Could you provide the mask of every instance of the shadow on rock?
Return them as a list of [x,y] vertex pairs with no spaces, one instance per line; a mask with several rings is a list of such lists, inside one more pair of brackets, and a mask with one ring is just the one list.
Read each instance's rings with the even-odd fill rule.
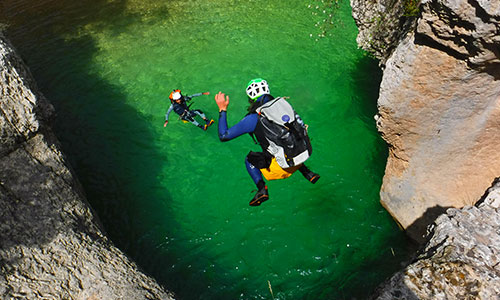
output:
[[[123,88],[112,84],[95,74],[92,69],[93,59],[99,49],[91,37],[85,35],[67,40],[68,35],[76,36],[80,28],[89,24],[97,24],[117,34],[142,16],[126,11],[127,1],[100,1],[49,1],[33,7],[30,2],[8,1],[3,4],[2,17],[9,25],[7,35],[30,67],[40,89],[54,106],[57,114],[54,130],[62,145],[62,149],[84,188],[87,198],[101,219],[105,229],[114,243],[141,264],[142,257],[160,259],[164,268],[173,263],[157,250],[159,235],[168,234],[168,228],[177,227],[172,217],[168,217],[170,196],[167,190],[160,189],[147,192],[155,201],[144,198],[143,191],[150,186],[163,186],[158,175],[168,160],[164,153],[157,153],[154,147],[142,147],[156,139],[147,119],[133,108],[125,104]],[[68,230],[66,217],[78,228],[82,222],[74,220],[69,201],[51,202],[51,197],[59,197],[56,189],[48,190],[58,179],[49,174],[51,170],[21,153],[11,153],[10,163],[14,164],[19,158],[29,162],[25,167],[14,174],[10,173],[8,165],[2,165],[2,180],[13,182],[22,190],[15,192],[5,187],[4,181],[0,187],[2,226],[0,232],[2,236],[0,247],[3,252],[19,246],[40,247],[50,242],[60,233]],[[154,264],[140,266],[150,273],[161,274]],[[40,168],[38,176],[26,177],[25,170]],[[45,187],[49,198],[39,197]],[[164,18],[169,15],[163,9],[160,17]],[[3,220],[9,220],[9,229],[4,224]],[[147,170],[139,175],[137,170]],[[130,138],[140,136],[140,140]],[[143,237],[155,235],[150,239]]]
[[427,227],[433,223],[439,216],[445,213],[447,209],[452,207],[433,206],[435,207],[428,208],[422,216],[414,221],[411,225],[406,228],[407,235],[421,245],[427,243]]

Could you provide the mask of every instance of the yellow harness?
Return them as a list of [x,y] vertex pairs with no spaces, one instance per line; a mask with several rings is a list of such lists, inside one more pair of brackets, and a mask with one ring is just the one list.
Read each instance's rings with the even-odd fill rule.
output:
[[267,168],[260,169],[263,175],[267,180],[271,180],[284,179],[290,177],[296,170],[300,168],[302,164],[288,168],[282,169],[284,168],[280,167],[275,158],[273,156],[270,166]]

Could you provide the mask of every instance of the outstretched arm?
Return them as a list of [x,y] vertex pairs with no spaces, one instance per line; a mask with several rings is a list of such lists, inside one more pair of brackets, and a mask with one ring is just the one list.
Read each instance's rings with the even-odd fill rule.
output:
[[165,118],[164,126],[165,128],[168,123],[169,114],[170,114],[173,109],[173,104],[171,104],[168,109],[166,113]]
[[218,124],[219,138],[223,142],[233,139],[241,135],[246,133],[250,133],[254,131],[258,120],[257,114],[251,114],[246,116],[236,124],[230,128],[228,128],[227,121],[227,112],[222,110],[219,114],[219,120]]
[[186,100],[188,101],[195,97],[197,97],[203,95],[208,95],[211,93],[207,92],[203,92],[201,93],[197,93],[192,95],[186,96],[187,99]]
[[227,120],[227,110],[229,103],[229,96],[228,96],[221,92],[215,95],[215,101],[219,108],[219,120],[218,125],[219,137],[222,142],[227,141],[237,137],[245,133],[249,133],[254,131],[257,123],[258,118],[256,114],[248,115],[235,125],[228,129]]

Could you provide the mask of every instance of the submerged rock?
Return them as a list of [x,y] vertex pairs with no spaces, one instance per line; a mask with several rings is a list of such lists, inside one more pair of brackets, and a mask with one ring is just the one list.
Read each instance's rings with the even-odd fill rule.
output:
[[[500,45],[500,5],[498,1],[467,0],[423,0],[420,5],[420,12],[413,25],[398,28],[403,35],[391,34],[399,37],[393,51],[382,53],[385,65],[378,103],[377,127],[389,145],[389,155],[381,192],[381,203],[410,236],[420,242],[425,242],[426,227],[448,208],[470,206],[474,204],[500,173]],[[361,1],[352,0],[353,6],[359,6]],[[361,28],[360,37],[366,36]],[[389,26],[388,31],[394,31],[393,26]],[[369,8],[378,6],[372,3]],[[375,3],[385,3],[379,0]]]
[[141,272],[138,267],[106,238],[95,215],[88,204],[81,188],[71,171],[49,126],[55,110],[37,89],[31,75],[6,39],[0,34],[0,222],[0,299],[173,299],[173,295],[162,288],[155,280]]

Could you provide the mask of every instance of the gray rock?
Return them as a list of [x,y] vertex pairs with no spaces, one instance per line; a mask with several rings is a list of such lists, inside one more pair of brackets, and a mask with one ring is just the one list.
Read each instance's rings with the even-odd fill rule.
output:
[[355,0],[350,0],[353,17],[359,30],[357,38],[357,42],[360,47],[372,54],[380,61],[381,65],[385,65],[386,60],[388,59],[399,43],[405,36],[415,25],[415,17],[405,15],[405,4],[406,0],[379,0],[375,1]]
[[497,205],[500,201],[500,183],[489,189],[488,194],[479,207],[469,206],[461,209],[451,208],[447,210],[446,214],[439,216],[429,230],[430,240],[413,262],[392,277],[377,289],[372,299],[500,299],[500,230],[500,212]]
[[57,140],[50,129],[50,123],[55,110],[37,89],[30,73],[7,40],[0,33],[0,208],[0,299],[173,299],[173,295],[144,273],[122,252],[114,246],[104,234],[99,222],[86,200],[82,189],[65,160]]
[[500,43],[500,4],[498,1],[476,0],[467,1],[445,0],[438,1],[434,0],[424,0],[422,3],[422,15],[418,22],[417,31],[418,36],[425,40],[424,43],[435,43],[434,46],[449,54],[467,62],[473,67],[480,67],[484,69],[500,68],[500,53],[497,47]]

